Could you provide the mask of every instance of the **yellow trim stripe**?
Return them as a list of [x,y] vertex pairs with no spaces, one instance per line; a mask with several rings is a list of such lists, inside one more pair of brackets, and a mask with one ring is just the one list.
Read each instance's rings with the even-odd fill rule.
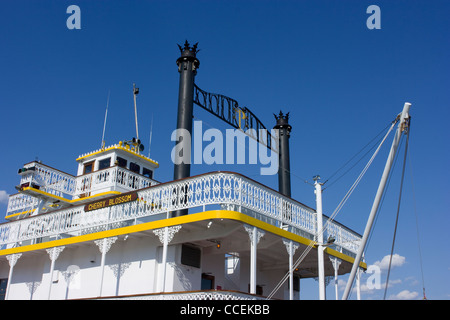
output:
[[117,191],[109,191],[82,198],[70,200],[62,197],[51,194],[41,190],[30,187],[26,187],[21,191],[25,191],[29,190],[30,191],[39,193],[48,197],[51,197],[61,201],[63,201],[70,204],[75,204],[80,201],[91,200],[89,199],[95,198],[101,196],[108,195],[121,194],[121,192]]
[[[39,193],[45,196],[50,197],[55,199],[72,205],[77,204],[77,202],[81,201],[85,202],[86,200],[90,200],[101,196],[110,195],[117,195],[122,193],[118,191],[111,191],[105,192],[90,196],[71,200],[63,198],[59,196],[54,195],[41,190],[30,187],[26,187],[21,191],[25,191],[29,190],[30,191]],[[10,215],[6,216],[5,215],[5,219],[9,219],[17,216],[22,215],[35,211],[35,209],[25,211]]]
[[101,153],[116,149],[119,149],[129,153],[142,159],[146,161],[150,162],[158,167],[159,167],[159,163],[149,158],[134,152],[124,147],[118,145],[114,145],[106,149],[101,150],[86,154],[86,155],[78,157],[75,161],[79,161],[85,158],[92,156],[97,155]]
[[23,215],[34,212],[37,209],[32,209],[30,210],[24,211],[10,215],[6,216],[5,215],[5,219],[9,219],[13,217],[20,216],[18,215]]
[[[104,238],[157,229],[172,226],[185,224],[212,219],[226,219],[233,220],[248,224],[293,241],[307,245],[311,245],[311,240],[305,238],[251,217],[236,211],[220,210],[214,210],[203,212],[150,222],[89,234],[63,239],[50,241],[42,243],[0,250],[0,256],[39,250],[60,246],[90,241],[96,240]],[[354,258],[341,253],[326,247],[326,253],[339,258],[350,263],[354,263]],[[361,261],[360,267],[367,269],[367,265]]]

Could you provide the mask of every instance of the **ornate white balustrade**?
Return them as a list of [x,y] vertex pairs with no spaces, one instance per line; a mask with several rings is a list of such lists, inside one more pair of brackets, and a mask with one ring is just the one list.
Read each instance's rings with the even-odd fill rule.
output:
[[39,199],[36,198],[25,194],[19,193],[12,195],[9,198],[7,209],[7,215],[16,212],[22,212],[26,210],[31,210],[36,209],[39,203]]
[[118,189],[122,189],[129,191],[141,189],[158,184],[156,181],[130,171],[129,170],[118,166],[114,166],[107,169],[100,170],[92,173],[76,177],[76,184],[74,196],[78,197],[83,194],[97,191],[109,188],[117,190]]
[[[44,237],[57,238],[86,234],[146,221],[151,216],[153,220],[166,218],[171,211],[182,209],[189,209],[194,212],[217,209],[225,209],[238,211],[312,240],[317,232],[316,223],[316,214],[314,210],[263,185],[239,174],[226,172],[214,172],[158,185],[137,191],[139,200],[87,212],[84,211],[84,206],[75,207],[8,223],[0,225],[0,248],[18,245],[27,240],[36,241],[45,241]],[[354,232],[335,222],[330,222],[327,226],[325,234],[335,236],[337,249],[346,249],[346,253],[355,254],[359,246],[360,236]],[[124,183],[136,187],[141,181],[133,180],[133,175],[122,175],[122,170],[112,171],[109,176],[92,176],[92,180],[110,179],[117,180],[123,178]]]
[[[28,169],[21,177],[20,185],[24,187],[30,186],[51,194],[68,199],[74,199],[103,190],[131,191],[146,188],[150,186],[158,184],[158,182],[144,176],[140,175],[118,166],[112,167],[76,177],[45,165],[37,162],[33,162],[24,166]],[[38,199],[22,193],[10,195],[7,211],[7,215],[34,209],[38,206]]]
[[38,162],[31,162],[23,167],[28,170],[21,174],[20,186],[39,186],[40,190],[63,197],[66,195],[73,196],[76,182],[76,177],[53,168]]

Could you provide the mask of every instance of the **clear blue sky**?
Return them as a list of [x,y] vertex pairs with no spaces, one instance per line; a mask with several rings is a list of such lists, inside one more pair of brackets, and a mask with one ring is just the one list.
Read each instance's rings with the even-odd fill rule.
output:
[[[411,102],[412,128],[410,142],[411,165],[407,169],[395,253],[404,259],[392,271],[388,297],[421,299],[422,284],[411,180],[414,180],[426,292],[429,299],[449,299],[450,257],[446,247],[449,222],[449,150],[447,122],[450,117],[450,64],[449,59],[450,39],[450,1],[367,1],[363,0],[327,1],[76,1],[3,1],[0,5],[0,134],[3,142],[0,172],[0,190],[12,195],[19,180],[16,169],[37,157],[45,163],[75,175],[77,155],[100,148],[107,94],[111,92],[106,137],[107,145],[135,136],[132,91],[133,81],[139,86],[138,109],[140,134],[147,147],[152,115],[154,117],[151,156],[161,164],[155,177],[161,181],[170,181],[174,175],[170,155],[173,144],[169,137],[175,128],[179,77],[175,61],[180,56],[176,43],[199,42],[200,67],[195,81],[202,89],[230,96],[251,109],[269,129],[274,125],[273,112],[290,111],[292,128],[291,150],[292,197],[315,208],[314,188],[302,181],[318,174],[326,179],[390,122],[401,110],[405,101]],[[359,187],[336,219],[358,232],[363,232],[392,138],[391,137]],[[370,266],[390,253],[398,195],[401,166],[399,160],[365,258]],[[367,158],[344,177],[324,191],[324,211],[331,214],[366,162]],[[233,170],[277,188],[277,176],[259,177],[259,166],[197,165],[192,167],[192,174],[218,170]],[[70,30],[66,28],[67,6],[75,4],[81,8],[81,30]],[[381,8],[381,30],[368,30],[366,8],[374,3]],[[211,126],[224,130],[227,126],[196,106],[193,115]],[[318,298],[317,282],[308,279],[302,287],[303,298]],[[381,299],[384,290],[363,291],[364,299]],[[334,298],[334,287],[327,286],[328,298]],[[4,200],[0,205],[3,217],[7,205]],[[386,271],[381,275],[384,284]]]

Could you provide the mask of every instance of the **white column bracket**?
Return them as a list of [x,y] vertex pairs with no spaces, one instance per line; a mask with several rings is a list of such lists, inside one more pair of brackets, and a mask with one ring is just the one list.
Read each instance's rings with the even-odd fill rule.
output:
[[107,237],[109,238],[98,239],[100,240],[95,240],[94,243],[98,246],[100,253],[105,254],[109,251],[112,245],[113,244],[115,243],[118,238],[119,237]]
[[10,268],[14,268],[14,267],[18,260],[22,255],[22,253],[18,253],[14,254],[8,255],[6,257],[9,263]]
[[[247,232],[248,232],[250,240],[250,241],[253,245],[254,240],[256,239],[256,245],[258,244],[260,240],[265,234],[265,232],[264,231],[252,226],[244,224],[244,227]],[[254,233],[256,230],[256,235],[254,235]]]
[[158,236],[160,242],[164,245],[165,243],[165,239],[166,229],[167,231],[167,244],[168,244],[172,241],[174,236],[182,227],[181,225],[176,225],[178,226],[166,227],[153,230],[153,233],[157,236]]
[[49,255],[51,261],[53,262],[57,260],[61,252],[64,250],[65,246],[58,246],[60,247],[55,247],[46,249],[46,251]]

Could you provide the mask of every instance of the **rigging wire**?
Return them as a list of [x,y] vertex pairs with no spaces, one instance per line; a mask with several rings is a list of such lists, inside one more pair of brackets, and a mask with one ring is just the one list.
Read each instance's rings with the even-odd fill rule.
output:
[[407,155],[409,140],[409,128],[407,128],[407,134],[403,164],[399,196],[395,224],[393,237],[390,256],[388,270],[386,283],[383,300],[387,299],[386,298],[387,291],[389,280],[392,262],[392,258],[395,245],[396,236],[397,232],[398,224],[400,209],[402,195],[404,179],[404,175],[406,166]]
[[[321,230],[318,230],[318,235],[323,234],[324,230],[326,230],[327,225],[333,221],[345,203],[353,192],[372,163],[385,141],[397,122],[398,121],[393,121],[390,128],[382,140],[382,141],[361,173],[347,193],[329,218],[323,226]],[[313,240],[311,240],[307,247],[293,265],[292,267],[294,271],[300,264],[306,256],[312,249],[316,242]],[[280,289],[289,276],[290,271],[288,271],[268,296],[267,299],[271,299],[276,292]]]
[[[343,169],[355,158],[365,149],[376,139],[390,126],[392,125],[392,122],[385,127],[373,138],[363,147],[345,163],[330,176],[323,184],[325,184],[333,178],[337,173]],[[382,138],[380,138],[359,160],[340,176],[330,184],[326,187],[328,188],[332,186],[334,184],[344,176],[352,169],[374,148],[380,142]],[[322,189],[325,190],[326,188]]]
[[[380,215],[379,213],[382,211],[383,204],[387,194],[388,194],[388,190],[393,176],[397,162],[399,154],[398,152],[395,157],[391,172],[390,172],[386,186],[385,190],[381,199],[379,208],[378,208],[373,227],[372,229],[375,229],[376,227],[377,222]],[[368,239],[364,252],[364,253],[368,251],[370,246],[371,242],[374,232],[371,232]],[[399,145],[400,150],[403,143],[403,136],[402,135]],[[353,289],[354,284],[353,282],[352,287]],[[351,295],[351,290],[349,295],[350,297]]]
[[409,152],[408,155],[408,160],[410,169],[411,183],[413,199],[414,208],[415,216],[416,228],[418,247],[419,258],[422,283],[423,299],[426,300],[425,287],[424,275],[423,268],[422,255],[420,243],[419,227],[417,209],[415,191],[412,171],[411,152]]

